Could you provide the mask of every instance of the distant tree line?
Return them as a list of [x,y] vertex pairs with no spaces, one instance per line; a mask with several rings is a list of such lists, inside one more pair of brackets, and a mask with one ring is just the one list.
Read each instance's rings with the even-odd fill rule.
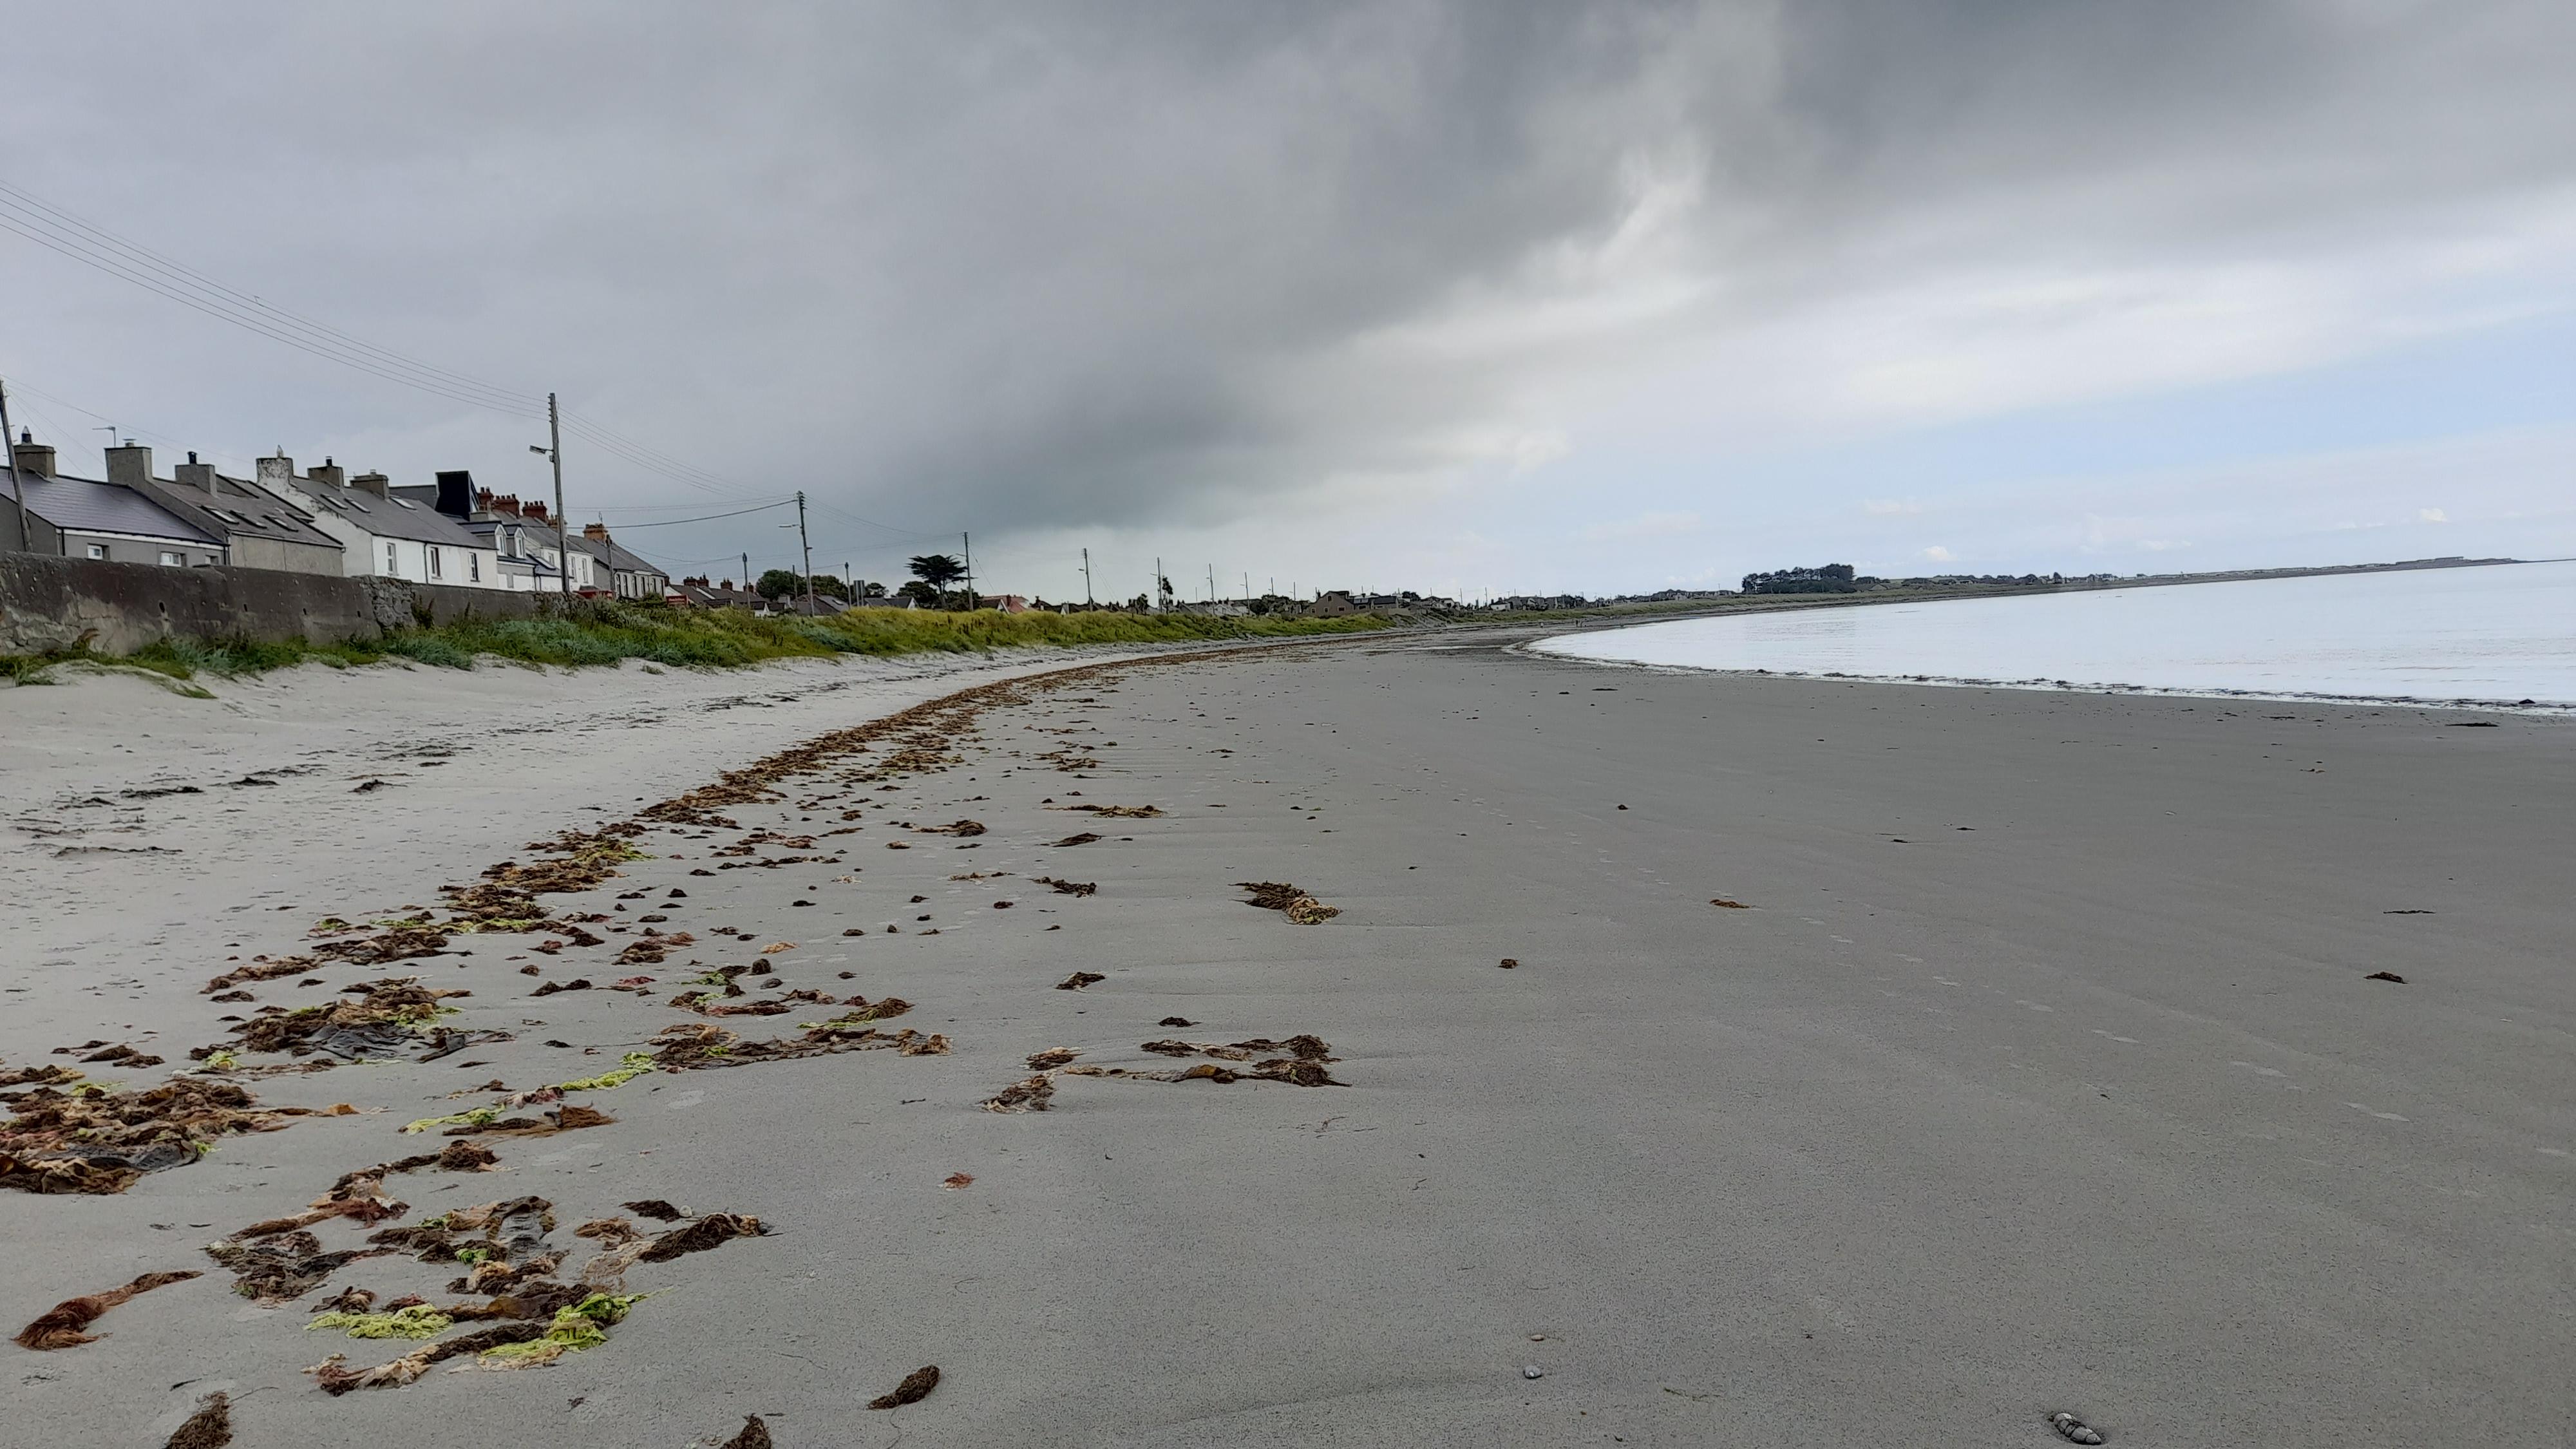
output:
[[1745,575],[1742,581],[1742,592],[1749,594],[1807,594],[1856,592],[1866,586],[1875,584],[1878,580],[1856,578],[1854,566],[1836,563],[1817,567],[1802,567]]

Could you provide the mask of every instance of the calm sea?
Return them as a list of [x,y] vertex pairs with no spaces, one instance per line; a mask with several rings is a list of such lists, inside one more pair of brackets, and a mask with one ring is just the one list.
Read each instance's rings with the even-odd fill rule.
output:
[[2576,561],[2151,587],[1913,604],[1855,606],[1706,618],[1555,637],[1532,647],[1559,655],[1660,666],[1937,683],[2097,689],[2122,687],[2165,692],[2576,707]]

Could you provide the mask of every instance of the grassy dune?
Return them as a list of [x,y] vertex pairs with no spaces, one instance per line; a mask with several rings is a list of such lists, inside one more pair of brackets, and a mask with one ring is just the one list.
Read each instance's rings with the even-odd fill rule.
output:
[[1364,632],[1388,626],[1373,616],[1325,620],[1232,619],[1098,612],[1067,615],[868,609],[830,618],[756,618],[740,611],[680,609],[660,605],[583,601],[561,616],[468,622],[396,633],[378,641],[339,644],[168,639],[118,659],[82,651],[44,656],[0,656],[0,675],[20,683],[42,683],[48,666],[74,659],[138,666],[184,680],[200,672],[233,677],[310,662],[338,666],[397,659],[463,669],[483,655],[532,664],[607,665],[633,658],[674,667],[732,667],[782,657],[967,652],[1019,646],[1058,646],[1272,638]]

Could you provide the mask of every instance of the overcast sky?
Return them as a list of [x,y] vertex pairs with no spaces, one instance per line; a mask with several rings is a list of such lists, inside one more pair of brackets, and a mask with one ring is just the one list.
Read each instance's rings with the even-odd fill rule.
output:
[[[2576,7],[2563,0],[1882,0],[1878,3],[1222,3],[1212,0],[863,4],[8,4],[0,8],[0,182],[280,308],[524,398],[558,390],[575,414],[684,466],[654,471],[568,438],[571,509],[680,573],[792,563],[790,512],[643,528],[809,491],[817,567],[882,579],[969,528],[986,586],[1078,599],[1086,544],[1104,596],[1142,592],[1158,554],[1185,595],[1263,586],[1597,593],[1727,585],[1748,569],[1843,560],[1873,572],[2159,571],[2470,553],[2576,554]],[[192,447],[239,470],[272,448],[415,481],[456,466],[505,491],[543,490],[542,427],[299,353],[0,231],[0,359],[16,417],[94,471],[105,421],[175,460]]]

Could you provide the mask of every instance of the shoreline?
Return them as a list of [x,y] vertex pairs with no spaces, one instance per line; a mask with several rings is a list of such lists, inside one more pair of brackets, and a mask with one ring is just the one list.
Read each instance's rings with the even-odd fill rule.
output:
[[2036,678],[2016,680],[1934,675],[1892,675],[1762,669],[1733,669],[1604,658],[1542,650],[1531,644],[1513,648],[1528,657],[1560,660],[1605,668],[1751,679],[1801,680],[1947,688],[2003,689],[2045,693],[2216,700],[2241,700],[2512,714],[2545,719],[2576,719],[2576,703],[2457,698],[2449,699],[2194,687],[2143,686],[2112,683],[2080,683]]
[[[2472,734],[2423,719],[2313,707],[2293,723],[2186,699],[1648,672],[1515,651],[1511,637],[1446,631],[908,676],[830,664],[696,680],[657,710],[615,675],[491,677],[464,706],[396,676],[328,721],[291,696],[210,737],[208,706],[108,680],[8,742],[18,881],[0,1069],[110,1031],[171,1060],[275,1006],[378,978],[469,990],[443,1028],[513,1034],[444,1058],[235,1078],[265,1104],[322,1110],[99,1198],[0,1194],[22,1317],[150,1270],[207,1269],[101,1318],[108,1340],[22,1358],[22,1413],[62,1445],[156,1443],[212,1389],[232,1393],[245,1442],[448,1443],[536,1431],[566,1449],[721,1438],[757,1412],[787,1446],[890,1433],[930,1443],[1808,1443],[1824,1437],[2041,1442],[2051,1410],[2156,1443],[2235,1443],[2293,1417],[2306,1437],[2420,1444],[2551,1443],[2576,1210],[2560,862],[2576,826],[2523,804],[2576,782],[2567,736],[2515,718]],[[563,1080],[609,1121],[473,1132],[497,1168],[384,1176],[397,1227],[489,1199],[546,1198],[567,1277],[595,1256],[571,1231],[644,1199],[757,1217],[768,1232],[634,1271],[632,1311],[550,1365],[327,1396],[303,1370],[335,1349],[360,1369],[417,1347],[306,1331],[310,1306],[350,1285],[460,1299],[408,1256],[357,1259],[280,1307],[249,1305],[199,1249],[253,1219],[297,1214],[340,1174],[423,1150],[400,1124],[499,1101]],[[541,930],[500,925],[412,955],[248,983],[256,1003],[211,1004],[207,976],[391,929],[310,930],[321,915],[455,910],[473,882],[535,882]],[[667,1054],[673,1026],[832,1049],[713,1072],[683,1056],[610,1084],[623,1053]],[[880,1424],[865,1402],[932,1362],[941,1386]],[[651,916],[692,937],[666,964],[620,964]],[[1330,918],[1250,909],[1243,881],[1292,883]],[[815,1035],[853,990],[903,1013]],[[28,792],[76,826],[82,835],[29,834]],[[370,1226],[320,1223],[325,1247],[363,1245]],[[1044,1111],[987,1108],[1042,1079]],[[1295,1080],[1306,1039],[1332,1086]],[[273,787],[215,778],[267,761]]]

